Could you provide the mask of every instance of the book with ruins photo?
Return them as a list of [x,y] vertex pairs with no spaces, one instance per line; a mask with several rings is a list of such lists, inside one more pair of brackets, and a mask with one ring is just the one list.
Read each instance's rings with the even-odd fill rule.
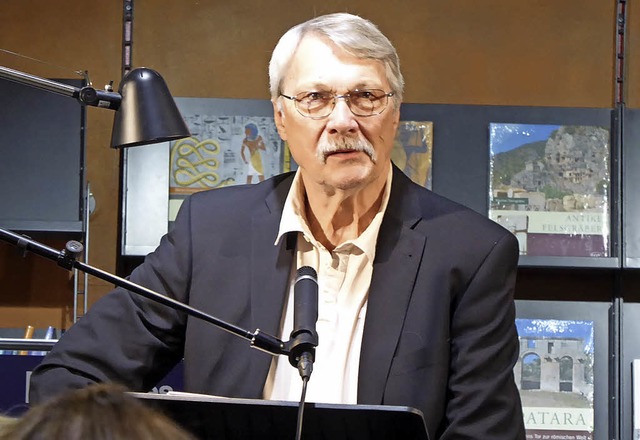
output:
[[597,126],[523,124],[491,123],[489,129],[490,155],[490,202],[489,217],[515,234],[518,239],[521,255],[546,256],[610,257],[610,136],[608,128]]
[[514,369],[515,380],[520,392],[527,439],[545,439],[592,440],[594,436],[594,342],[593,321],[544,319],[516,319],[520,347],[519,358]]

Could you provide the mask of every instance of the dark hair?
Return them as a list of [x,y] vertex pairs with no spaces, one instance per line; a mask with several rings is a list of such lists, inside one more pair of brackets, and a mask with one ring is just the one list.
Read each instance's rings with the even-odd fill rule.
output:
[[248,129],[250,132],[250,140],[254,140],[257,138],[259,131],[257,125],[254,123],[249,123],[245,125],[245,129]]
[[194,437],[175,424],[172,420],[127,394],[125,388],[114,384],[96,384],[83,389],[76,390],[66,393],[33,407],[14,423],[8,424],[0,434],[0,440],[88,440],[144,440],[148,439],[161,440],[194,440]]

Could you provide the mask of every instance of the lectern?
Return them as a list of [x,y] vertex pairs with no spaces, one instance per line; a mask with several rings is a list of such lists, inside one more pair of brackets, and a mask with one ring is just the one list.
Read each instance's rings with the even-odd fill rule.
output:
[[[295,438],[298,402],[289,402],[228,398],[186,393],[168,394],[130,393],[152,407],[164,413],[200,439],[233,440],[291,440]],[[302,436],[303,440],[429,440],[422,413],[414,408],[397,406],[307,403],[305,406]]]

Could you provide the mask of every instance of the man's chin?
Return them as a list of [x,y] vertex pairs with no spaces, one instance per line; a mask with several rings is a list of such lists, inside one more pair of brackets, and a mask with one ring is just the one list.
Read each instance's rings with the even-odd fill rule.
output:
[[325,182],[331,187],[345,191],[350,190],[356,190],[364,187],[370,183],[373,179],[371,167],[363,167],[353,166],[349,169],[340,169],[330,172],[330,178]]

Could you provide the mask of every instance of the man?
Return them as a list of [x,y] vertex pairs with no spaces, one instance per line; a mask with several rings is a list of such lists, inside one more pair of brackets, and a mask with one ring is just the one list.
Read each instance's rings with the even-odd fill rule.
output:
[[[287,31],[275,48],[269,68],[276,125],[300,167],[297,173],[278,176],[253,186],[240,186],[195,194],[184,203],[173,229],[130,279],[246,329],[259,329],[286,339],[292,327],[292,278],[297,268],[307,264],[318,270],[319,294],[318,347],[307,399],[312,401],[413,406],[423,412],[431,439],[524,439],[520,402],[511,372],[518,355],[513,296],[518,251],[515,238],[504,229],[480,215],[414,184],[391,164],[390,156],[398,123],[403,82],[395,49],[372,23],[350,14],[334,14],[310,20]],[[149,389],[184,355],[186,391],[237,397],[298,400],[301,380],[283,357],[274,358],[248,347],[246,342],[206,324],[117,289],[94,306],[86,316],[71,328],[32,376],[32,398],[38,400],[65,387],[80,387],[96,381],[117,381],[137,390]]]
[[[264,174],[262,160],[260,150],[265,151],[266,149],[262,136],[259,135],[258,127],[254,123],[250,123],[245,126],[245,137],[242,144],[240,152],[243,161],[247,167],[247,176],[246,183],[248,184],[252,183],[253,176],[257,176],[259,181],[264,181]],[[245,148],[248,154],[249,155],[245,156]]]

